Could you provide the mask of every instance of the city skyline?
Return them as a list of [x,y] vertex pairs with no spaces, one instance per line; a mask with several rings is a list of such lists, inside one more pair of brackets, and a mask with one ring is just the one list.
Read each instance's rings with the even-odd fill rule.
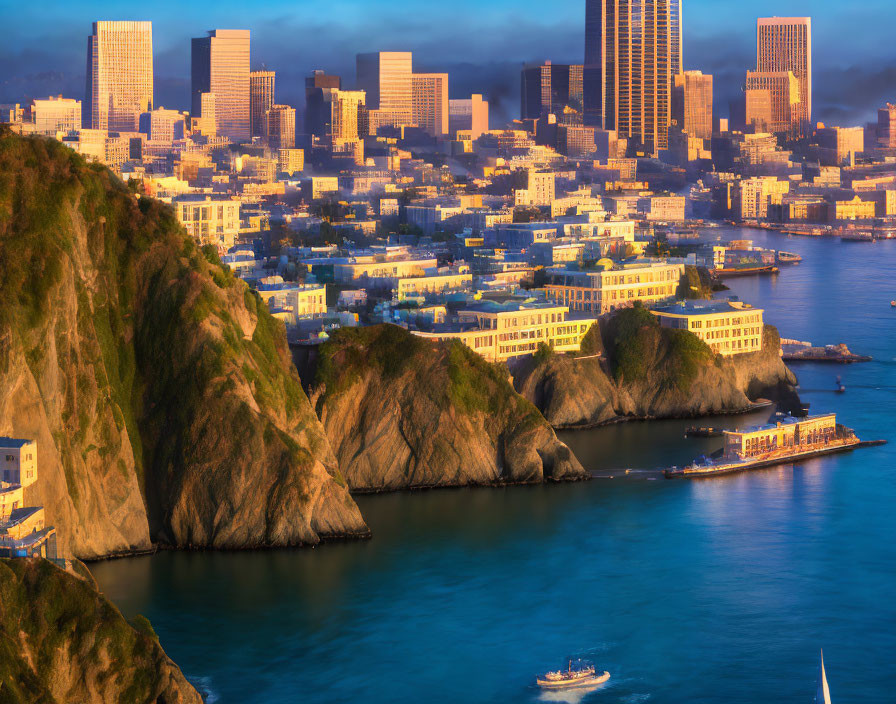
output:
[[[252,70],[266,67],[278,71],[279,101],[303,109],[303,77],[317,67],[353,80],[355,53],[382,50],[407,50],[415,53],[415,71],[451,73],[450,98],[457,98],[474,92],[486,94],[497,120],[516,118],[519,102],[519,70],[522,64],[543,61],[582,63],[585,2],[570,3],[557,9],[550,21],[539,26],[537,9],[524,5],[517,9],[501,3],[478,13],[476,21],[426,22],[425,18],[439,13],[430,9],[410,19],[394,8],[366,9],[351,1],[325,15],[275,2],[254,10],[251,19],[234,3],[218,3],[213,10],[203,3],[185,8],[166,2],[138,16],[123,3],[81,3],[75,9],[58,4],[57,21],[50,30],[45,22],[35,23],[28,7],[11,17],[13,40],[0,51],[0,60],[11,69],[0,85],[0,101],[8,102],[60,93],[74,98],[84,98],[83,45],[91,23],[99,19],[145,19],[154,22],[156,105],[188,110],[190,103],[190,39],[216,27],[249,28],[253,36]],[[894,15],[893,7],[880,0],[871,0],[858,11],[846,13],[834,3],[796,0],[782,4],[761,0],[746,7],[717,8],[707,0],[684,1],[684,67],[715,75],[717,108],[725,109],[743,81],[744,72],[755,65],[755,22],[760,16],[812,16],[816,43],[814,120],[856,125],[872,119],[877,106],[889,98],[896,87],[896,71],[887,57],[892,53],[881,18]],[[513,32],[499,31],[513,17]],[[295,40],[304,36],[317,38],[315,43]]]

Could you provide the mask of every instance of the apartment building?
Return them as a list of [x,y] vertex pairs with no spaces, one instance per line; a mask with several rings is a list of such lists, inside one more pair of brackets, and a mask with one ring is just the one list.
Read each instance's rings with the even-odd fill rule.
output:
[[240,202],[236,199],[197,194],[186,194],[172,199],[178,221],[183,224],[188,233],[198,240],[201,245],[211,244],[216,246],[224,253],[233,246],[240,229]]
[[687,330],[693,333],[703,341],[716,353],[726,356],[761,351],[763,342],[763,310],[738,301],[685,301],[668,307],[652,310],[663,327]]

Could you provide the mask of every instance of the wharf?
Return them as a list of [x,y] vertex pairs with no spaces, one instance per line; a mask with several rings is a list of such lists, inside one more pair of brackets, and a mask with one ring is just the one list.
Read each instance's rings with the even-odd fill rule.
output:
[[792,463],[821,456],[851,451],[858,448],[876,446],[886,444],[887,440],[860,441],[856,440],[820,448],[816,448],[802,452],[787,454],[744,461],[693,468],[689,470],[685,468],[681,469],[674,468],[664,470],[664,475],[667,479],[680,478],[697,478],[727,474]]

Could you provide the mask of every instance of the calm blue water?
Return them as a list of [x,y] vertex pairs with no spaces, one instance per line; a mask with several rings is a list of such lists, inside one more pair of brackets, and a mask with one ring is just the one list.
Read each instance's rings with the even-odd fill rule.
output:
[[[375,537],[370,542],[329,545],[317,549],[245,553],[170,553],[92,565],[101,587],[127,614],[147,614],[172,658],[220,703],[353,702],[377,704],[484,702],[813,702],[819,648],[823,647],[834,700],[853,703],[893,703],[896,678],[896,444],[787,467],[697,481],[648,480],[645,475],[557,487],[463,490],[365,497],[358,500]],[[809,240],[755,232],[756,242],[803,254],[805,262],[772,278],[738,280],[731,287],[741,298],[763,306],[783,335],[822,344],[844,341],[876,362],[848,367],[797,366],[804,396],[815,410],[835,410],[864,437],[896,439],[896,312],[888,303],[896,297],[896,242],[869,244]],[[588,468],[650,468],[683,462],[712,448],[715,441],[683,439],[684,421],[633,424],[563,435]],[[609,683],[596,691],[543,698],[530,684],[537,672],[561,666],[567,656],[588,657],[613,674]],[[849,390],[842,396],[831,392],[838,373]],[[763,419],[754,416],[723,419],[730,426]]]

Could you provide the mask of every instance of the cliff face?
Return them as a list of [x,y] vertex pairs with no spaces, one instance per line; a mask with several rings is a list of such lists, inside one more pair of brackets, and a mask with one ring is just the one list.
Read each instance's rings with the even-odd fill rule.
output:
[[580,357],[553,355],[546,358],[528,360],[514,367],[515,384],[520,393],[535,404],[555,428],[595,425],[626,417],[687,417],[746,410],[758,397],[769,398],[791,409],[798,400],[794,388],[797,380],[780,358],[780,341],[776,328],[766,325],[762,351],[726,358],[716,355],[694,335],[686,331],[662,329],[645,309],[629,309],[620,312],[589,332]]
[[138,617],[133,625],[127,622],[116,608],[86,581],[66,573],[43,560],[0,560],[0,699],[10,704],[64,704],[70,702],[89,704],[201,704],[202,698],[186,680],[180,670],[166,655],[147,621]]
[[422,487],[527,483],[584,478],[585,472],[565,444],[561,443],[538,410],[513,390],[505,368],[490,364],[460,343],[440,343],[423,340],[396,326],[384,325],[360,329],[342,329],[320,348],[316,364],[306,366],[311,398],[322,421],[349,487],[360,492]]
[[282,327],[248,289],[184,234],[169,208],[149,199],[137,199],[105,168],[87,165],[79,156],[54,141],[0,134],[0,295],[0,433],[38,440],[38,482],[25,493],[27,502],[46,506],[48,521],[57,526],[63,552],[87,558],[149,547],[153,539],[179,546],[243,547],[317,542],[321,536],[366,534],[366,526],[341,481],[332,451],[291,363]]

